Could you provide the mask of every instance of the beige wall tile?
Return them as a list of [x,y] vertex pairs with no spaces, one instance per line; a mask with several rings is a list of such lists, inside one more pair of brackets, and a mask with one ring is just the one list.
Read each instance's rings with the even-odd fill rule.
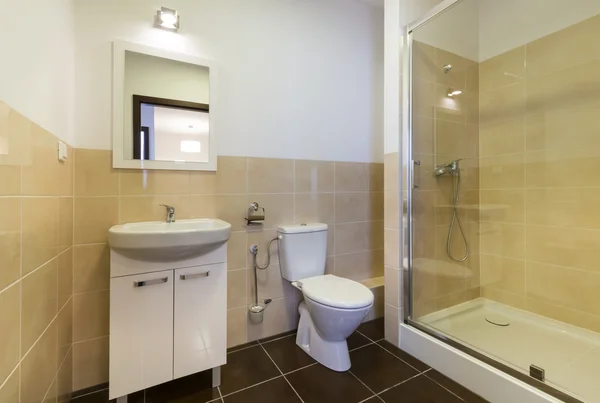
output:
[[416,116],[413,121],[413,126],[412,130],[413,136],[413,152],[423,154],[434,154],[434,142],[435,120],[428,118]]
[[56,195],[60,194],[59,163],[56,152],[56,145],[57,139],[51,134],[37,125],[32,125],[31,158],[22,165],[22,193],[26,195],[45,196]]
[[362,163],[342,162],[335,162],[335,192],[344,192],[369,191],[369,164]]
[[481,287],[481,297],[499,302],[518,309],[525,309],[525,297],[523,296],[513,294],[499,290],[494,288],[486,287]]
[[444,223],[449,223],[448,216],[448,209],[449,201],[445,200],[437,200],[440,195],[437,191],[421,190],[413,190],[413,221],[415,225],[424,226],[433,226],[437,219]]
[[25,198],[22,202],[22,212],[23,216],[22,220],[23,236],[22,259],[22,274],[28,273],[53,258],[57,254],[58,240],[58,198]]
[[309,223],[314,222],[329,223],[333,223],[335,219],[336,208],[334,202],[334,198],[338,196],[331,193],[308,193],[304,194],[295,194],[295,223]]
[[[266,264],[267,256],[267,248],[270,241],[277,236],[277,231],[273,229],[271,230],[258,230],[248,231],[247,236],[247,244],[245,250],[247,255],[246,259],[248,263],[248,267],[252,267],[253,257],[249,250],[252,245],[258,245],[259,250],[257,259],[260,266],[264,266]],[[271,264],[278,264],[279,260],[278,247],[278,242],[273,242],[270,247],[271,255]]]
[[58,308],[61,308],[73,294],[73,248],[70,248],[58,256],[58,283],[57,287],[58,303]]
[[3,179],[0,183],[0,195],[21,195],[21,166],[5,165],[0,165],[0,175]]
[[588,313],[567,308],[534,298],[527,298],[526,302],[527,310],[540,315],[544,316],[580,327],[592,330],[596,332],[600,332],[600,316],[592,315]]
[[479,75],[480,81],[480,90],[484,92],[497,89],[501,87],[519,82],[525,80],[525,46],[520,46],[509,51],[484,61],[480,65]]
[[435,83],[416,78],[413,81],[413,115],[426,118],[433,119],[436,100],[436,87]]
[[114,225],[118,224],[119,218],[119,206],[117,197],[76,197],[74,201],[75,205],[74,234],[75,244],[100,243],[108,241],[108,230]]
[[399,190],[399,172],[400,168],[399,163],[399,155],[396,151],[395,153],[385,154],[384,157],[384,191],[395,191]]
[[523,115],[525,111],[525,82],[519,82],[491,91],[480,93],[480,124],[485,125],[508,119],[513,119]]
[[436,119],[461,123],[466,123],[467,115],[471,113],[469,110],[469,104],[470,96],[465,89],[460,97],[448,97],[448,91],[449,87],[445,84],[436,84],[434,91],[434,103],[435,117]]
[[[58,178],[59,182],[57,192],[58,195],[63,196],[67,196],[72,197],[74,193],[74,173],[73,148],[67,145],[67,161],[63,162],[61,160],[58,164]],[[56,152],[56,143],[55,145],[55,154]]]
[[247,276],[246,269],[242,269],[240,270],[232,270],[227,273],[227,308],[229,309],[246,306],[246,280]]
[[19,403],[19,399],[20,373],[18,367],[12,374],[5,382],[0,388],[0,403]]
[[70,400],[72,390],[73,370],[73,362],[72,349],[70,349],[68,353],[61,366],[57,375],[57,394],[59,403],[66,402]]
[[227,244],[227,258],[228,270],[234,270],[246,268],[247,245],[247,238],[245,230],[244,232],[232,232],[229,240]]
[[190,175],[188,171],[143,170],[123,170],[119,172],[120,178],[119,193],[122,195],[141,195],[174,194],[190,194]]
[[191,196],[184,198],[183,207],[183,213],[185,216],[185,218],[214,218],[216,213],[215,196],[213,195],[191,195]]
[[73,287],[74,293],[78,293],[102,290],[108,290],[110,287],[110,249],[108,244],[95,244],[91,245],[78,245],[74,247],[73,266]]
[[269,306],[270,315],[264,315],[264,321],[260,324],[254,324],[247,320],[247,327],[248,341],[258,340],[268,336],[285,332],[296,328],[298,321],[298,301],[294,298],[281,298],[279,299],[274,299]]
[[512,119],[508,119],[485,125],[482,125],[479,129],[479,143],[480,147],[479,152],[481,157],[490,157],[505,154],[510,154],[519,153],[525,151],[525,116],[518,116]]
[[403,319],[401,310],[388,304],[385,304],[384,309],[384,323],[385,339],[394,345],[399,347],[399,340],[400,324]]
[[57,403],[57,395],[56,384],[56,380],[54,380],[51,385],[48,389],[43,399],[42,403]]
[[[216,194],[217,173],[208,171],[190,171],[190,193],[195,194]],[[218,161],[218,170],[222,169],[221,163]]]
[[14,284],[9,288],[0,293],[0,326],[3,330],[0,333],[0,384],[4,381],[19,362],[20,358],[20,353],[19,349],[20,343],[20,284]]
[[600,315],[600,298],[598,291],[600,284],[600,274],[539,263],[527,262],[527,296],[551,303],[597,315]]
[[58,259],[54,259],[26,277],[22,281],[22,313],[21,336],[21,355],[24,356],[51,321],[55,318],[58,306],[57,291]]
[[120,222],[124,223],[150,221],[164,221],[166,218],[166,209],[160,204],[165,204],[175,207],[176,213],[176,219],[183,219],[190,218],[191,212],[189,209],[191,207],[190,200],[190,196],[165,195],[159,196],[123,196],[119,198]]
[[480,195],[482,208],[480,215],[480,221],[485,222],[489,221],[493,222],[524,223],[525,219],[525,189],[491,190],[482,190]]
[[[262,225],[262,229],[271,229],[281,225],[292,224],[294,223],[294,194],[253,194],[246,197],[246,206],[249,206],[252,202],[257,202],[261,207],[265,208],[265,219]],[[243,210],[239,212],[245,217],[247,213],[247,207]]]
[[436,82],[438,79],[440,69],[436,59],[436,48],[419,41],[413,41],[413,69],[415,78],[431,82]]
[[334,192],[334,162],[307,160],[295,160],[295,193],[315,193]]
[[394,191],[387,192],[387,190],[384,194],[384,217],[385,215],[384,224],[385,228],[394,229],[398,229],[399,225],[399,211],[400,207],[399,202],[399,196],[398,192]]
[[506,257],[516,259],[525,259],[525,226],[521,224],[495,223],[487,223],[481,223],[480,235],[481,249],[481,253],[486,254]]
[[61,365],[67,354],[71,348],[72,344],[73,316],[72,301],[72,298],[58,314],[56,320],[58,347],[58,365]]
[[21,403],[38,403],[42,401],[56,374],[57,368],[57,330],[55,324],[52,324],[23,360],[21,364],[21,385],[20,389]]
[[525,261],[511,259],[495,256],[485,255],[481,255],[481,286],[492,288],[518,295],[525,295]]
[[254,158],[248,158],[248,185],[247,189],[248,193],[294,193],[294,160],[278,159]]
[[[259,301],[269,298],[274,299],[288,297],[293,297],[294,293],[293,288],[289,282],[282,278],[279,264],[275,263],[272,263],[267,270],[257,270],[258,294]],[[247,278],[246,285],[247,283],[246,301],[249,305],[254,302],[254,271],[251,266],[246,270]]]
[[399,277],[400,273],[397,269],[390,267],[386,266],[384,276],[385,274],[385,286],[384,291],[385,299],[385,303],[391,305],[395,307],[399,307],[400,305],[399,297],[400,293],[399,284],[400,284]]
[[354,192],[350,193],[335,193],[335,222],[340,223],[344,223],[366,221],[370,220],[371,210],[371,193],[367,192]]
[[523,188],[525,185],[525,157],[524,153],[518,153],[516,154],[503,155],[494,157],[480,158],[480,183],[481,189],[494,189]]
[[350,253],[374,249],[373,247],[374,240],[371,239],[371,230],[372,226],[370,222],[360,222],[356,223],[335,224],[335,250],[337,255],[341,254]]
[[[600,34],[600,30],[598,22],[600,17],[596,16],[527,44],[527,76],[529,77],[542,75],[561,70],[567,67],[583,63],[592,60],[600,58],[600,47],[595,39]],[[577,46],[573,46],[576,42]]]
[[109,338],[105,337],[74,344],[73,349],[73,390],[76,391],[107,382],[109,378]]
[[591,188],[572,188],[567,192],[559,188],[533,189],[528,189],[526,195],[526,216],[527,224],[594,229],[600,229],[600,215],[597,214],[596,209],[597,201],[600,200],[600,188],[589,187]]
[[247,307],[243,307],[239,308],[233,309],[227,311],[227,347],[233,347],[247,342],[247,333],[246,329],[247,325]]
[[369,171],[370,175],[369,180],[369,188],[371,192],[380,192],[384,191],[384,165],[381,163],[370,163],[369,166]]
[[479,145],[478,140],[478,127],[455,122],[440,120],[436,120],[436,148],[438,157],[446,161],[451,161],[460,158],[476,158],[478,155],[478,149]]
[[336,255],[335,262],[335,275],[358,281],[378,277],[384,276],[383,250],[375,250],[373,251],[366,251],[340,255]]
[[18,198],[0,198],[0,268],[0,289],[5,287],[20,277],[21,255],[21,200]]
[[436,310],[440,310],[460,304],[480,297],[480,291],[479,287],[475,287],[460,291],[437,298],[434,300]]
[[57,253],[60,253],[73,245],[73,230],[74,232],[73,223],[73,197],[60,197],[58,200],[58,246]]
[[231,231],[241,231],[246,229],[246,222],[245,218],[248,210],[248,206],[246,203],[246,196],[244,195],[224,196],[218,195],[215,197],[216,213],[216,217],[229,223],[232,225]]
[[77,343],[86,340],[109,335],[109,306],[110,298],[109,291],[95,291],[81,294],[75,294],[73,297],[73,341]]
[[385,265],[394,268],[399,268],[399,260],[400,246],[399,231],[390,229],[384,229],[384,261]]
[[[436,74],[436,80],[438,83],[465,89],[466,83],[466,72],[471,67],[477,65],[477,63],[454,53],[449,52],[439,48],[436,48],[435,54],[436,58],[436,69],[434,70]],[[450,73],[444,73],[442,67],[448,64],[452,65],[452,69]]]
[[74,192],[75,196],[96,196],[117,195],[119,190],[119,179],[118,170],[112,168],[112,152],[107,150],[76,149],[74,153],[74,168],[75,172],[74,179]]
[[591,271],[600,272],[600,268],[598,265],[600,258],[600,231],[596,230],[575,229],[560,227],[537,226],[529,225],[526,232],[527,252],[527,260],[535,262],[550,264],[581,269]]
[[245,194],[247,189],[247,157],[218,156],[218,166],[216,174],[216,194]]
[[385,217],[384,206],[384,192],[370,192],[369,197],[370,198],[369,203],[369,221],[383,221]]
[[581,144],[581,148],[575,152],[566,148],[562,150],[548,150],[528,152],[526,156],[527,160],[526,173],[526,179],[529,187],[575,187],[600,186],[600,178],[595,174],[600,168],[600,160],[598,156],[600,152],[600,144],[585,148],[585,145]]

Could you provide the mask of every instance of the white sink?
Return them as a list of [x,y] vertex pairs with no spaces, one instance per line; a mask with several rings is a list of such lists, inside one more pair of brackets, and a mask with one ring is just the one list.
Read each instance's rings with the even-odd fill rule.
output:
[[144,222],[132,223],[114,226],[109,231],[109,243],[111,248],[117,250],[122,254],[137,260],[158,261],[168,261],[188,259],[205,253],[209,250],[217,248],[229,239],[232,225],[224,221],[217,219],[192,219],[190,220],[179,220],[172,223],[162,222]]

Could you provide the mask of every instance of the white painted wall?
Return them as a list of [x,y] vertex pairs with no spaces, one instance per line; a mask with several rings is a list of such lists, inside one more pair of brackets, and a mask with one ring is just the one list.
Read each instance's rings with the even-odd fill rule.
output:
[[242,155],[268,157],[358,161],[381,161],[383,148],[382,124],[383,48],[383,10],[358,1],[348,0],[171,0],[168,6],[178,9],[181,15],[181,31],[177,34],[152,28],[152,18],[160,4],[141,0],[77,0],[75,4],[76,24],[76,113],[77,147],[111,149],[110,105],[111,71],[110,44],[115,38],[187,53],[216,60],[219,65],[219,109],[217,117],[218,154],[223,155]]
[[4,102],[47,130],[71,144],[74,143],[73,119],[74,95],[74,38],[72,0],[0,0],[2,19],[0,26],[0,51],[1,59],[0,100]]

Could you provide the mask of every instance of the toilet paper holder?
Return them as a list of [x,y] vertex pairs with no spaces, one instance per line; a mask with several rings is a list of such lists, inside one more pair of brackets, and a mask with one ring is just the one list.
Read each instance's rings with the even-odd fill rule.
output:
[[262,224],[265,219],[265,209],[259,206],[258,202],[252,202],[248,208],[247,214],[245,218],[248,225]]

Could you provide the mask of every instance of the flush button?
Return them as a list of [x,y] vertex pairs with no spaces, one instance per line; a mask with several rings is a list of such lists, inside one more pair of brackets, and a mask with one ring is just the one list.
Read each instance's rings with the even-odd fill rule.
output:
[[307,224],[306,223],[302,223],[301,226],[307,226]]

